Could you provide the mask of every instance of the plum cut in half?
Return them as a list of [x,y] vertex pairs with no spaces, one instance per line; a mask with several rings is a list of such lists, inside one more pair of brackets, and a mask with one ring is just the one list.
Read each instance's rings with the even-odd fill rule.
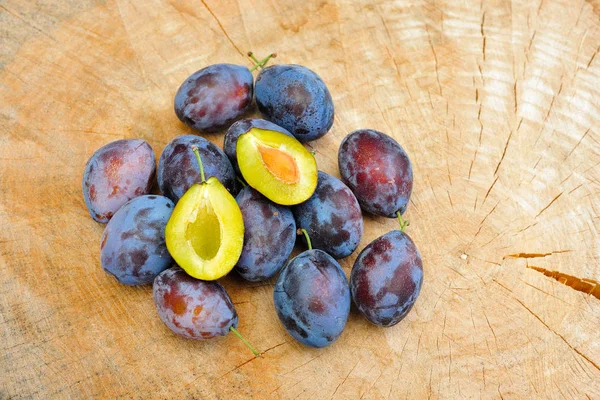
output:
[[[194,185],[183,195],[175,207],[165,230],[166,245],[173,258],[182,269],[192,277],[204,280],[215,280],[225,275],[234,267],[242,251],[244,234],[244,227],[242,214],[235,199],[220,182],[217,178],[211,177],[207,180],[202,176],[202,182]],[[192,148],[201,166],[200,156],[197,148]],[[202,166],[200,174],[204,175]]]
[[293,205],[301,203],[308,199],[313,193],[316,187],[318,178],[316,161],[313,155],[297,140],[280,132],[254,128],[239,137],[236,145],[237,159],[240,171],[248,184],[273,202],[283,205]]

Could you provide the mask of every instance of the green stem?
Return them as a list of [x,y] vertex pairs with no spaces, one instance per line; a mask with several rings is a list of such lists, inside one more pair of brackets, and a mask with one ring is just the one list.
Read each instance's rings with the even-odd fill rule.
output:
[[410,225],[409,221],[405,221],[402,216],[399,210],[398,212],[397,210],[396,214],[399,221],[401,231],[404,232],[406,227]]
[[257,357],[260,353],[243,337],[232,325],[230,328],[230,331],[234,333],[253,353]]
[[260,61],[256,58],[252,52],[249,52],[248,55],[255,63],[254,68],[253,66],[250,70],[251,72],[258,68],[260,68],[264,67],[271,58],[275,58],[277,53],[273,53],[267,56],[267,57]]
[[240,177],[236,177],[237,181],[243,186],[241,187],[246,187],[247,185]]
[[197,146],[193,145],[195,146],[192,146],[192,149],[195,155],[200,168],[201,181],[203,181],[200,183],[204,183],[206,181],[205,176],[203,165]]
[[302,228],[301,230],[300,228],[301,233],[304,234],[305,237],[307,242],[308,249],[311,250],[313,249],[312,246],[310,238],[306,230]]

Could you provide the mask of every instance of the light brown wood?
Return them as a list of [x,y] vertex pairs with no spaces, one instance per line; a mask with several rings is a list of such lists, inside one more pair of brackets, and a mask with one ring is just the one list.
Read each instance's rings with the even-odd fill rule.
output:
[[[213,0],[165,1],[49,1],[4,0],[1,5],[0,260],[0,398],[340,398],[600,398],[600,133],[600,2],[579,0],[449,1],[337,1],[319,2],[244,0],[232,3]],[[409,231],[423,255],[426,282],[414,309],[404,321],[389,330],[373,327],[353,309],[344,335],[330,348],[314,351],[295,343],[280,325],[272,303],[272,282],[250,285],[233,276],[222,280],[240,313],[240,330],[265,356],[256,359],[235,336],[204,342],[187,341],[173,336],[157,317],[149,288],[126,288],[104,273],[99,264],[99,240],[103,226],[90,220],[81,195],[81,176],[86,159],[101,145],[120,138],[144,138],[159,153],[174,136],[190,132],[174,115],[171,101],[180,82],[195,70],[217,61],[250,65],[244,55],[249,49],[260,55],[275,51],[280,55],[274,62],[304,64],[321,75],[331,90],[337,111],[333,131],[313,144],[320,169],[338,176],[336,151],[344,135],[357,128],[369,127],[391,134],[405,147],[414,164],[415,186],[408,213]],[[398,225],[393,219],[366,217],[362,246]],[[341,262],[348,274],[357,253]],[[222,134],[206,136],[221,145]]]

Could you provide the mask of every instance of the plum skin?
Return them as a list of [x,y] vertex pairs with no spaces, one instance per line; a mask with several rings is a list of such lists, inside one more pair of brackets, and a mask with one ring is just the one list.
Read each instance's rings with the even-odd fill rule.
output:
[[149,144],[145,140],[129,139],[124,139],[111,142],[98,149],[88,160],[85,167],[82,180],[82,188],[85,203],[92,218],[100,223],[107,223],[123,204],[136,197],[149,193],[152,188],[156,171],[156,164],[154,152]]
[[237,163],[237,155],[236,146],[238,137],[254,128],[275,131],[282,133],[288,136],[293,137],[291,133],[284,128],[266,120],[248,118],[237,121],[230,126],[224,138],[223,149],[236,171],[239,172],[239,167]]
[[291,336],[305,345],[318,348],[325,347],[333,343],[341,334],[347,321],[350,309],[351,298],[347,279],[339,264],[329,254],[317,249],[312,249],[304,252],[292,259],[282,270],[275,285],[274,294],[274,301],[277,314],[281,322]]
[[274,65],[262,69],[256,79],[255,90],[256,103],[261,114],[268,120],[288,130],[301,142],[308,142],[319,138],[326,134],[333,125],[334,115],[334,107],[331,95],[323,80],[313,71],[300,65]]
[[412,239],[406,234],[398,230],[394,230],[376,239],[364,248],[356,260],[351,273],[350,282],[352,297],[360,312],[371,322],[379,326],[387,327],[395,325],[403,319],[412,308],[420,292],[423,280],[423,274],[422,259]]
[[335,258],[343,258],[351,254],[357,247],[362,237],[363,229],[363,220],[360,207],[354,195],[348,187],[338,179],[319,170],[317,188],[312,196],[305,202],[293,207],[293,211],[298,227],[306,230],[311,240],[313,248],[321,249]]
[[363,210],[376,215],[392,218],[396,218],[396,212],[404,213],[408,205],[413,185],[413,175],[411,162],[403,148],[392,138],[380,132],[369,129],[361,129],[353,132],[346,136],[339,147],[338,158],[339,168],[342,180],[353,191]]
[[184,81],[175,95],[174,106],[175,112],[178,118],[187,125],[194,129],[207,132],[213,132],[227,126],[232,122],[241,117],[251,108],[252,104],[254,79],[251,73],[247,67],[231,64],[214,64],[195,72]]
[[248,185],[238,194],[236,198],[244,219],[244,243],[241,255],[235,267],[236,271],[245,279],[251,281],[259,281],[268,279],[280,270],[287,260],[293,249],[296,237],[296,224],[291,210],[287,207],[276,204],[272,202]]
[[222,285],[215,281],[204,281],[193,278],[188,275],[179,267],[175,266],[164,271],[155,278],[153,286],[153,298],[159,315],[164,324],[175,333],[186,338],[200,340],[227,335],[231,327],[236,328],[238,324],[238,316],[232,301]]
[[128,285],[139,285],[151,283],[158,274],[170,266],[174,262],[165,245],[165,227],[174,207],[174,203],[166,197],[154,195],[146,195],[132,199],[120,208],[108,223],[103,234],[101,244],[101,265],[104,270],[115,277],[120,283]]
[[214,175],[232,194],[237,193],[237,186],[234,169],[224,152],[215,144],[199,136],[193,135],[182,135],[172,140],[164,149],[160,157],[157,177],[159,188],[164,195],[176,203],[193,184],[201,182],[200,169],[196,158],[191,147],[196,146],[200,152],[206,179]]

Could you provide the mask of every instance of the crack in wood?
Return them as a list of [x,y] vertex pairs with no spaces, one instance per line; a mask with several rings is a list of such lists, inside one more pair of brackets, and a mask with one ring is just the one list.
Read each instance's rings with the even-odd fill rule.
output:
[[546,206],[537,214],[535,218],[537,218],[553,204],[564,192],[562,192],[558,195]]
[[527,268],[542,273],[546,276],[554,279],[560,283],[569,287],[577,291],[585,293],[594,297],[600,300],[600,283],[594,280],[586,278],[580,278],[557,271],[550,270],[540,267],[527,265]]
[[503,260],[509,258],[526,258],[524,259],[533,258],[541,258],[557,254],[571,252],[574,250],[557,250],[559,251],[554,251],[547,253],[520,253],[510,254],[503,257]]
[[221,23],[220,21],[211,9],[204,0],[201,0],[202,3],[217,23],[223,33],[231,44],[241,56],[245,58],[245,54],[241,51],[228,34],[224,27]]

